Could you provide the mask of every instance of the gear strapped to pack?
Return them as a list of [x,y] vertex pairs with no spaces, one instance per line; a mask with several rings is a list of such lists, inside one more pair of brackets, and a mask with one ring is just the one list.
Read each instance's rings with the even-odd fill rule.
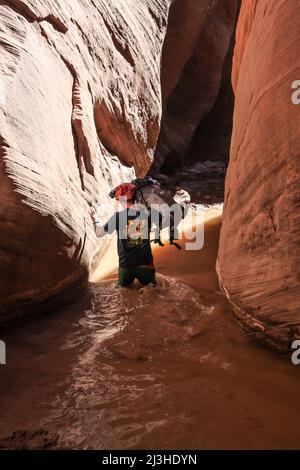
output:
[[136,186],[132,183],[123,183],[125,184],[121,184],[109,193],[110,198],[114,198],[119,201],[122,198],[126,198],[128,202],[129,201],[134,201],[135,197]]
[[[118,186],[109,193],[109,196],[119,201],[122,198],[126,198],[128,202],[133,202],[135,201],[141,203],[151,212],[151,204],[167,204],[168,207],[175,203],[170,193],[166,195],[166,191],[161,191],[159,182],[151,177],[148,177],[143,179],[136,179],[129,183],[123,183]],[[177,249],[181,250],[181,246],[174,242],[174,234],[175,230],[174,225],[174,217],[171,213],[170,236],[170,244],[175,246]],[[162,246],[164,246],[159,236],[154,242]],[[164,197],[161,197],[163,193]]]
[[122,197],[127,199],[129,201],[134,201],[140,198],[142,203],[150,210],[151,208],[149,202],[147,202],[143,195],[142,188],[149,186],[155,188],[159,188],[159,183],[155,180],[149,177],[149,178],[140,179],[136,179],[129,183],[124,183],[119,185],[109,193],[109,196],[119,201]]

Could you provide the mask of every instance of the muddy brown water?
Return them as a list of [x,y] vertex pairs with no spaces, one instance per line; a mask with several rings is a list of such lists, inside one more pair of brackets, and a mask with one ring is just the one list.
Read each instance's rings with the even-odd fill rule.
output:
[[207,449],[300,448],[300,390],[299,369],[274,353],[253,343],[243,334],[232,315],[230,307],[219,291],[214,268],[216,257],[220,225],[220,216],[206,222],[204,249],[198,252],[186,251],[177,252],[173,247],[160,248],[155,253],[159,287],[155,288],[114,289],[114,276],[91,285],[86,296],[76,303],[63,310],[8,330],[2,339],[6,340],[8,364],[0,367],[1,380],[0,387],[0,438],[7,437],[17,430],[33,431],[41,428],[58,437],[58,447],[85,449]]

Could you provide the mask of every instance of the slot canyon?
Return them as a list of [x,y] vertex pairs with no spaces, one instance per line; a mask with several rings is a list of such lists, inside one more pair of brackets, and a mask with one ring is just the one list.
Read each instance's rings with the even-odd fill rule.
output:
[[[292,103],[293,82],[300,79],[299,39],[300,5],[296,0],[69,0],[0,0],[0,268],[0,339],[6,343],[7,364],[0,367],[1,428],[0,449],[165,449],[298,448],[300,425],[294,418],[299,410],[300,383],[297,369],[290,361],[292,341],[300,339],[300,106]],[[179,186],[190,193],[192,204],[204,208],[204,248],[196,252],[157,247],[153,250],[158,276],[158,287],[114,289],[118,264],[114,242],[97,239],[90,213],[91,206],[99,206],[102,222],[115,211],[115,202],[107,195],[118,184],[148,175],[157,179],[162,187],[174,192]]]

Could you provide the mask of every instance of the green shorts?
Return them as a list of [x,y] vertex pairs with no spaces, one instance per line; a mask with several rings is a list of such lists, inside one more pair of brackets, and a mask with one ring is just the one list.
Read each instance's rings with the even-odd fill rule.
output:
[[117,287],[123,287],[130,286],[136,278],[141,284],[146,285],[151,284],[156,285],[155,268],[151,267],[143,266],[128,268],[124,268],[120,267],[118,277]]

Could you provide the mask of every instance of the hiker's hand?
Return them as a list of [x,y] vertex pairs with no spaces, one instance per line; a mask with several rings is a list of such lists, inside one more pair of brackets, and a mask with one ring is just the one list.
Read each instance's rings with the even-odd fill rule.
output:
[[90,209],[90,215],[92,219],[93,223],[95,223],[99,221],[98,219],[97,212],[96,208],[93,205]]

